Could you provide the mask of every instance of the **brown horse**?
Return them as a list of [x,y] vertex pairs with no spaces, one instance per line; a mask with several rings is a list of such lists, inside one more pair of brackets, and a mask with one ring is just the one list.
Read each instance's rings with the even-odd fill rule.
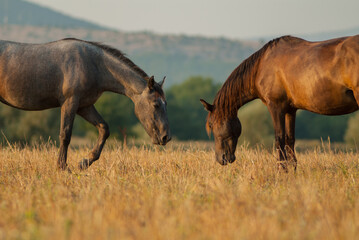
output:
[[60,146],[60,151],[58,159],[58,168],[67,170],[67,152],[70,141],[75,114],[78,114],[97,128],[99,132],[98,140],[88,158],[81,161],[79,165],[80,169],[85,169],[100,157],[101,152],[110,131],[107,124],[96,110],[94,104],[104,91],[110,91],[127,96],[134,102],[136,115],[155,144],[165,145],[170,139],[165,97],[162,87],[164,81],[157,83],[129,59],[120,51],[106,45],[74,39],[65,39],[59,41],[43,44],[28,44],[5,41],[0,41],[0,101],[10,106],[25,110],[40,110],[61,107]]
[[213,131],[215,143],[216,160],[223,165],[235,161],[235,151],[238,138],[241,132],[241,125],[237,115],[238,109],[246,103],[258,98],[266,105],[272,117],[275,133],[275,145],[279,155],[279,162],[286,171],[287,165],[291,161],[296,169],[297,161],[294,151],[295,137],[295,119],[297,110],[302,109],[325,115],[338,115],[347,114],[358,110],[359,100],[359,35],[350,37],[346,37],[319,42],[309,42],[299,38],[286,36],[270,41],[258,51],[245,60],[233,71],[217,94],[212,105],[201,99],[202,104],[209,112],[206,127],[208,132]]

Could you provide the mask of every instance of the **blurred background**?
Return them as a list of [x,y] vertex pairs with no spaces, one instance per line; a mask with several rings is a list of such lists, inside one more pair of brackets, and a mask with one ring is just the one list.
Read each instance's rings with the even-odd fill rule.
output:
[[[0,0],[0,39],[23,42],[40,43],[71,37],[92,41],[102,42],[120,49],[149,75],[154,75],[158,81],[167,75],[165,90],[168,103],[168,112],[173,138],[180,141],[195,140],[209,140],[205,130],[206,113],[199,101],[200,97],[212,102],[216,93],[232,71],[245,59],[264,45],[269,40],[284,35],[292,35],[315,41],[349,35],[359,34],[359,0],[335,0],[224,0],[220,1],[210,0],[175,0],[171,1],[165,0],[75,0]],[[48,139],[58,141],[59,123],[59,109],[36,112],[20,111],[0,104],[0,123],[1,137],[3,141],[30,143]],[[359,113],[332,117],[322,116],[300,110],[297,115],[296,137],[309,144],[328,139],[339,144],[343,143],[356,148],[356,139],[359,139]],[[127,97],[105,92],[95,106],[109,124],[112,138],[121,139],[125,138],[146,139],[146,134],[133,113],[133,104]],[[259,145],[271,147],[274,139],[271,119],[266,107],[257,99],[241,108],[239,114],[243,129],[241,141],[251,146]],[[94,139],[97,135],[97,130],[78,117],[75,122],[74,134],[79,139]]]

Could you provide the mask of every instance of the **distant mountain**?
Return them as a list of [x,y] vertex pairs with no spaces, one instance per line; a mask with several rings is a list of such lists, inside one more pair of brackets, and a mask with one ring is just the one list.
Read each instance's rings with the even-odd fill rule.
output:
[[[359,26],[357,27],[355,28],[351,28],[346,30],[342,30],[330,32],[324,32],[312,34],[304,35],[300,37],[313,41],[319,41],[324,40],[341,37],[346,36],[358,35],[359,33]],[[359,22],[358,24],[359,25]]]
[[154,75],[159,79],[167,75],[166,87],[176,83],[180,83],[187,78],[194,75],[199,75],[211,77],[218,82],[223,82],[235,68],[243,60],[259,48],[261,44],[254,41],[237,41],[220,38],[193,37],[181,35],[159,35],[147,32],[129,33],[114,31],[92,29],[43,27],[11,25],[0,25],[0,39],[23,42],[39,43],[52,41],[68,37],[73,37],[91,41],[101,42],[115,47],[127,53],[128,57],[141,67],[150,75]]
[[179,83],[191,76],[196,75],[201,75],[210,77],[219,82],[223,82],[234,69],[243,60],[259,48],[261,44],[255,41],[240,41],[230,40],[223,38],[216,38],[194,37],[182,35],[159,35],[148,32],[128,33],[104,29],[97,25],[73,18],[35,4],[20,0],[0,0],[0,39],[23,42],[30,42],[34,43],[47,42],[69,37],[73,37],[91,41],[102,42],[106,44],[111,45],[127,53],[130,58],[150,75],[154,75],[159,79],[167,75],[166,87]]
[[65,15],[41,6],[28,2],[21,0],[0,0],[0,24],[15,24],[20,25],[43,26],[61,27],[68,28],[68,27],[75,28],[102,29],[106,29],[96,24],[70,17]]

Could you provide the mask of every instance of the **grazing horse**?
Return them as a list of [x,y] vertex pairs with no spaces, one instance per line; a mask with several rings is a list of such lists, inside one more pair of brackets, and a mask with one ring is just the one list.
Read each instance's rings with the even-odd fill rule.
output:
[[165,145],[171,139],[167,115],[165,95],[162,89],[164,81],[158,83],[130,60],[120,51],[109,46],[98,43],[69,38],[58,41],[42,44],[29,44],[6,41],[0,41],[0,101],[8,105],[19,109],[33,111],[61,107],[60,146],[58,161],[58,167],[63,170],[68,169],[67,162],[67,154],[72,132],[75,115],[78,114],[98,129],[99,135],[97,142],[89,155],[88,159],[83,159],[79,164],[79,169],[86,169],[95,161],[99,159],[102,149],[109,134],[109,127],[94,107],[95,103],[104,91],[109,91],[125,95],[133,101],[136,115],[155,144]]
[[241,125],[237,115],[238,109],[246,103],[258,98],[267,106],[273,122],[275,134],[275,146],[279,156],[279,163],[287,172],[287,165],[291,162],[296,170],[297,160],[294,152],[295,136],[295,119],[297,110],[302,109],[325,115],[338,115],[347,114],[358,110],[359,98],[359,35],[350,37],[345,37],[319,42],[309,42],[302,39],[290,36],[285,36],[272,40],[244,61],[232,72],[215,97],[213,105],[201,99],[202,104],[208,112],[206,128],[208,133],[213,132],[215,143],[216,160],[223,165],[235,161],[235,151],[238,139],[241,133]]

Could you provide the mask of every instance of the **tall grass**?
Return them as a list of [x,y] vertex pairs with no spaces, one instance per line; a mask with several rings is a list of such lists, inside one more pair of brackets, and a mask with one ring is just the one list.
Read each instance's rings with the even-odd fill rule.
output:
[[105,147],[102,157],[85,172],[76,171],[77,162],[88,155],[89,147],[84,147],[70,150],[68,162],[73,170],[73,174],[56,170],[57,148],[50,144],[21,148],[14,146],[3,147],[0,151],[0,239],[355,239],[359,234],[359,155],[352,153],[334,153],[323,148],[298,154],[299,163],[297,173],[292,171],[286,174],[278,170],[275,157],[271,151],[239,147],[237,151],[237,161],[231,165],[223,167],[213,161],[214,152],[201,144],[180,145],[172,143],[166,148],[149,148],[144,146],[124,148],[115,144]]

